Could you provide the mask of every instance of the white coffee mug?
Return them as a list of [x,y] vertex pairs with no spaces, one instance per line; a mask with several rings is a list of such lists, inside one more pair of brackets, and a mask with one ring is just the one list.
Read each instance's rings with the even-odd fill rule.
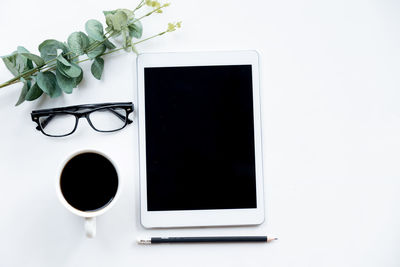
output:
[[[58,197],[60,201],[68,210],[74,214],[84,218],[84,224],[85,232],[87,237],[91,238],[95,237],[96,233],[96,217],[103,214],[107,211],[114,205],[120,194],[121,184],[121,180],[119,176],[118,170],[116,164],[108,156],[101,152],[93,149],[86,149],[84,150],[80,150],[72,154],[66,158],[60,168],[57,176],[56,187]],[[104,206],[100,208],[93,211],[83,211],[76,208],[71,205],[65,198],[62,192],[61,185],[61,179],[64,168],[71,160],[77,156],[86,153],[94,153],[104,157],[106,159],[111,163],[115,169],[118,182],[118,186],[115,194],[111,201]]]

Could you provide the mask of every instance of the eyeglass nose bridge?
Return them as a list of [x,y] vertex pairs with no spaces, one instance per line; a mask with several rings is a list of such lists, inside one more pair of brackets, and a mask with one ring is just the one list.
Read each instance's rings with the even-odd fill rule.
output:
[[86,119],[90,126],[90,123],[91,125],[89,118],[88,120],[88,116],[89,114],[82,112],[83,113],[77,112],[79,113],[75,113],[74,115],[76,119],[75,127],[74,128],[73,132],[77,129],[80,119],[84,117],[85,119],[86,117]]

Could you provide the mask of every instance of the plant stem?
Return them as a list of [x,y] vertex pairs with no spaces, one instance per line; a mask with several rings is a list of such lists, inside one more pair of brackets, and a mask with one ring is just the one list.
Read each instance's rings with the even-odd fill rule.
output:
[[134,12],[139,9],[145,4],[144,1],[145,0],[142,0],[138,5],[133,11]]
[[145,17],[149,16],[155,12],[157,12],[157,11],[162,9],[163,8],[168,6],[170,4],[165,4],[155,9],[139,18],[132,21],[134,22],[131,23],[134,23],[144,18]]
[[112,30],[108,31],[104,34],[104,39],[101,41],[97,41],[93,43],[88,47],[87,51],[89,51],[93,50],[103,43],[107,40],[112,37],[114,33],[112,33],[107,37],[106,35],[112,31]]
[[[163,32],[156,34],[145,39],[143,39],[137,42],[131,44],[131,47],[143,42],[164,34],[169,31],[163,31]],[[123,47],[116,49],[103,53],[102,56],[113,53],[114,52],[120,51],[121,50],[126,48],[128,47]],[[79,63],[85,61],[89,59],[86,59],[82,61],[79,61]]]
[[132,46],[136,45],[143,42],[154,38],[158,36],[160,36],[168,32],[169,31],[165,31],[161,32],[155,35],[149,37],[145,39],[143,39],[139,41],[132,44]]

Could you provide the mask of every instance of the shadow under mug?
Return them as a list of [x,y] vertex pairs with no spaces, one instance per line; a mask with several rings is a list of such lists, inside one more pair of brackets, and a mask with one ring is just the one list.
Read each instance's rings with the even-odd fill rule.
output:
[[96,217],[103,214],[113,206],[119,196],[121,187],[120,180],[116,166],[108,156],[97,150],[88,149],[76,152],[69,156],[62,164],[57,179],[57,184],[56,188],[58,197],[61,203],[70,211],[74,214],[83,217],[85,220],[84,225],[86,236],[92,239],[96,234]]

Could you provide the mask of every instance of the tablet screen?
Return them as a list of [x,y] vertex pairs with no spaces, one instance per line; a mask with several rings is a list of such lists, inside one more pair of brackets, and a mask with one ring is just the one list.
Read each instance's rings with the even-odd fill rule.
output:
[[147,185],[147,206],[149,211],[198,210],[227,209],[244,209],[257,208],[255,162],[252,76],[252,65],[222,65],[218,66],[155,67],[144,68],[145,96],[146,157]]

